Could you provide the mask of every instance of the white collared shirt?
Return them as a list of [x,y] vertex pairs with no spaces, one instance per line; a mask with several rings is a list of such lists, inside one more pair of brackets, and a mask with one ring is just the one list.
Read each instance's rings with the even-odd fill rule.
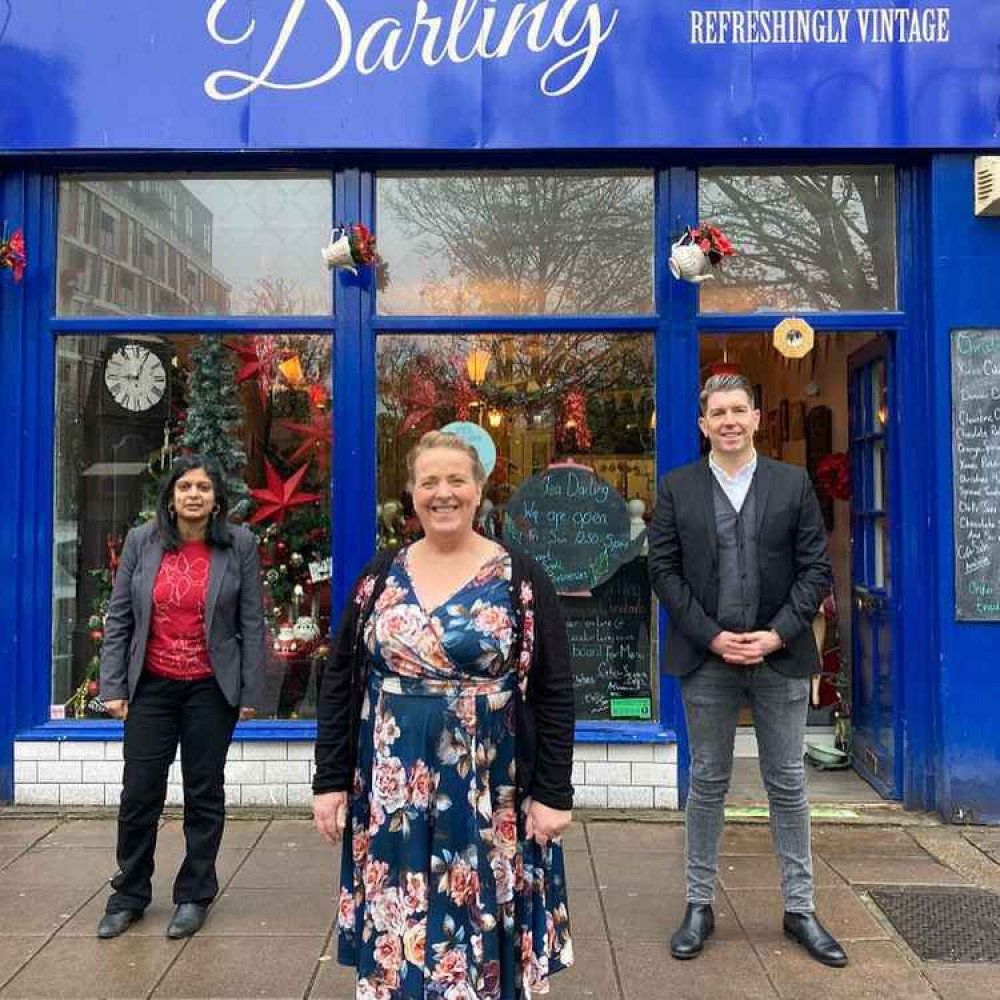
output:
[[709,454],[709,465],[714,476],[735,510],[739,513],[749,491],[758,462],[757,454],[754,449],[751,460],[732,477],[716,463],[713,456]]

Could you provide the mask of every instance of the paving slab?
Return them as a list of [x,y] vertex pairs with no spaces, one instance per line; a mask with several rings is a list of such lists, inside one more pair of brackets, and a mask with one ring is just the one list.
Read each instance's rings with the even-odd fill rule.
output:
[[[155,858],[155,866],[152,881],[152,888],[154,899],[172,900],[173,885],[177,874],[183,862],[184,853],[182,848],[177,850],[158,847]],[[220,889],[225,887],[248,858],[250,852],[245,848],[223,848],[219,852],[216,863],[216,871]]]
[[318,962],[315,978],[308,994],[309,1000],[356,1000],[355,977],[354,968],[339,965],[336,959],[336,940],[328,944]]
[[[610,938],[617,948],[621,942],[636,941],[658,942],[665,947],[671,935],[682,919],[686,905],[684,889],[669,892],[654,888],[645,890],[634,889],[626,890],[605,890],[601,895]],[[740,940],[743,935],[726,894],[719,889],[714,906],[716,923],[715,940]],[[574,902],[570,896],[571,909]]]
[[0,997],[24,1000],[134,1000],[145,999],[183,946],[179,941],[125,936],[112,940],[56,937],[35,954],[22,971],[15,976],[0,993]]
[[774,848],[769,824],[730,824],[724,829],[720,845],[720,854],[727,855],[774,855]]
[[682,895],[685,884],[685,872],[683,856],[676,854],[650,854],[630,852],[606,853],[593,852],[592,856],[596,870],[598,889],[610,888],[618,890],[636,889],[674,892],[680,890]]
[[927,978],[942,1000],[986,1000],[1000,995],[1000,964],[975,964],[948,965],[933,963],[921,967],[922,974]]
[[969,881],[949,868],[929,858],[903,858],[827,855],[823,860],[848,882],[854,885],[968,885]]
[[280,1000],[303,997],[313,976],[317,960],[323,952],[324,939],[321,935],[286,936],[270,938],[239,936],[198,936],[191,939],[152,995],[157,1000],[172,998],[261,998]]
[[[254,846],[268,826],[268,821],[235,820],[228,818],[225,825],[221,845],[223,849],[250,848]],[[165,821],[158,834],[158,844],[177,844],[182,849],[184,842],[182,820],[172,819]]]
[[[0,891],[0,940],[9,935],[42,935],[47,937],[68,923],[75,914],[87,908],[88,902],[95,895],[92,887],[23,888]],[[98,889],[98,895],[104,898]]]
[[[816,887],[815,898],[817,916],[830,933],[843,942],[871,939],[887,939],[890,935],[865,905],[854,890],[846,886]],[[769,943],[783,939],[782,930],[783,900],[779,889],[726,889],[726,895],[744,932],[753,943]]]
[[276,820],[271,822],[262,833],[257,843],[257,847],[270,849],[293,848],[316,848],[321,846],[325,843],[315,828],[311,820],[302,819],[288,820]]
[[[721,855],[719,859],[719,877],[724,889],[768,888],[781,885],[778,859],[772,854],[766,856],[743,856]],[[822,858],[813,857],[813,877],[815,886],[842,885],[844,881]]]
[[854,854],[872,857],[884,856],[891,857],[918,857],[927,858],[928,854],[907,830],[897,829],[868,828],[857,826],[829,826],[817,825],[812,828],[812,852],[821,856]]
[[62,822],[51,830],[36,846],[40,848],[69,848],[80,847],[114,849],[117,837],[117,820],[93,820],[71,820]]
[[[105,912],[109,891],[100,891],[92,899],[58,930],[57,937],[95,938],[97,927]],[[163,938],[175,907],[168,894],[155,897],[144,913],[143,919],[132,924],[127,932],[126,937]]]
[[[563,835],[563,844],[564,850],[588,850],[587,831],[584,823],[580,822],[572,822]],[[598,826],[601,824],[592,824]]]
[[570,893],[576,889],[583,890],[593,890],[597,888],[596,878],[590,856],[586,851],[564,851],[564,858],[567,881]]
[[0,985],[11,979],[29,960],[36,953],[45,945],[47,939],[37,936],[5,936],[0,939]]
[[330,933],[337,911],[337,899],[332,892],[290,893],[282,890],[264,889],[228,889],[217,898],[200,936],[238,935],[247,936],[321,935]]
[[57,820],[35,820],[4,818],[0,820],[0,844],[10,844],[29,845],[42,838],[57,826]]
[[0,894],[12,888],[72,887],[89,886],[96,890],[116,870],[114,850],[54,847],[47,849],[36,849],[23,854],[0,872]]
[[856,941],[849,949],[850,965],[841,969],[829,968],[810,958],[803,948],[792,942],[783,939],[781,943],[757,945],[757,951],[782,1000],[858,1000],[936,1000],[934,992],[917,969],[912,966],[891,941]]
[[339,883],[340,851],[327,846],[318,846],[309,849],[301,848],[274,850],[258,848],[251,853],[232,881],[232,888],[284,888],[327,892],[330,887]]
[[682,853],[684,849],[684,829],[682,825],[674,824],[596,822],[587,824],[587,834],[590,850],[596,853],[634,852],[653,853]]
[[744,940],[727,940],[716,937],[709,940],[702,955],[693,960],[678,961],[670,957],[666,942],[625,942],[616,948],[625,1000],[651,1000],[656,997],[676,1000],[773,1000],[777,995],[752,947]]

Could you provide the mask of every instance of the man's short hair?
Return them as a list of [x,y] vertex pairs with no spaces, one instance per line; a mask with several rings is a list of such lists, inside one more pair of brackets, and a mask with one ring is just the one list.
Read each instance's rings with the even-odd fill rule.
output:
[[704,416],[707,412],[708,399],[713,393],[740,390],[747,395],[751,409],[755,409],[757,405],[753,388],[748,379],[740,374],[727,373],[710,376],[705,382],[699,397],[700,414]]

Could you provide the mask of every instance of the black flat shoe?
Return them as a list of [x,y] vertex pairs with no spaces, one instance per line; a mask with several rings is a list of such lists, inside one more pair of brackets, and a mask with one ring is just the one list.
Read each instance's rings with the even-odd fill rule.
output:
[[125,909],[111,912],[106,912],[100,921],[97,931],[97,937],[101,939],[110,939],[119,936],[133,923],[143,917],[143,911]]
[[178,904],[176,908],[167,930],[167,938],[178,939],[192,936],[201,928],[205,921],[208,906],[197,903],[190,902]]
[[704,942],[713,934],[715,925],[712,905],[688,903],[682,923],[672,936],[670,942],[671,955],[676,959],[683,960],[694,958],[702,951]]
[[783,928],[785,936],[803,946],[814,959],[828,966],[839,968],[848,965],[848,958],[842,946],[826,931],[813,913],[791,913],[784,913]]

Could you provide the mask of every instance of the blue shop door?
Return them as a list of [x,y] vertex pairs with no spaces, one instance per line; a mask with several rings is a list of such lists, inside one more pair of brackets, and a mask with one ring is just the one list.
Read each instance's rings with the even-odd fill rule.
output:
[[883,336],[849,356],[849,443],[852,477],[852,580],[853,754],[855,770],[886,798],[898,798],[901,785],[900,729],[897,718],[900,701],[894,639],[896,627],[890,540],[892,535],[892,490],[890,430],[892,424],[893,374],[890,338]]

